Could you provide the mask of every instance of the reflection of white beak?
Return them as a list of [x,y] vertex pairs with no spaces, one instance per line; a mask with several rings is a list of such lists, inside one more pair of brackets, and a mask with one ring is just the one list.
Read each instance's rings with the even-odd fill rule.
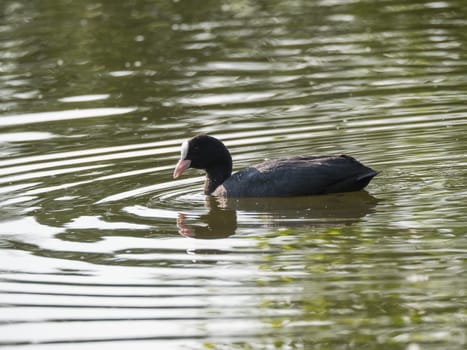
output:
[[185,224],[184,222],[186,219],[186,215],[182,213],[179,213],[179,215],[177,219],[177,226],[181,235],[185,237],[194,237],[194,230]]
[[173,174],[173,178],[176,178],[180,176],[184,171],[190,167],[192,161],[184,159],[180,159],[177,164],[174,170]]

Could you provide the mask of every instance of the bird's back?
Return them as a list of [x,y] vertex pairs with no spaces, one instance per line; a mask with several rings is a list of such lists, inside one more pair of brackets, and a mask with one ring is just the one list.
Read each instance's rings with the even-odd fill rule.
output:
[[300,156],[267,161],[240,171],[234,174],[218,187],[213,194],[230,197],[282,197],[312,195],[330,193],[355,191],[363,189],[378,172],[365,166],[350,156],[341,156]]

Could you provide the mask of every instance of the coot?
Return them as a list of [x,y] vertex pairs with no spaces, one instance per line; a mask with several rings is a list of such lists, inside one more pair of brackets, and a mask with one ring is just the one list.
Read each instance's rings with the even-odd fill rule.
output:
[[187,168],[203,169],[207,173],[204,190],[205,195],[232,197],[284,197],[299,196],[356,191],[363,189],[378,172],[365,166],[353,158],[345,155],[335,156],[297,156],[267,161],[247,168],[232,174],[232,159],[228,150],[222,142],[215,138],[207,135],[198,135],[184,142],[181,147],[181,156],[172,176],[177,179]]

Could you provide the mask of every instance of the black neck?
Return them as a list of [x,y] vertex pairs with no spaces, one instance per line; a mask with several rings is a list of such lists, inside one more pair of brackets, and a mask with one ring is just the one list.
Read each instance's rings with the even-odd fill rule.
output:
[[223,166],[216,167],[214,168],[206,169],[207,174],[205,182],[204,193],[208,195],[212,194],[216,188],[222,184],[225,180],[231,176],[232,166],[231,164],[226,164]]

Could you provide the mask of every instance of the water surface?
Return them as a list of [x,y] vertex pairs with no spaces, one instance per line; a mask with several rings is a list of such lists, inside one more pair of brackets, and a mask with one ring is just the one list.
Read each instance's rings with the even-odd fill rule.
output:
[[[179,349],[464,349],[466,341],[467,173],[467,68],[466,3],[462,0],[428,1],[245,1],[154,1],[7,1],[0,4],[0,346],[13,349],[125,349],[129,347]],[[202,195],[203,175],[193,169],[177,181],[170,178],[183,140],[199,133],[209,133],[223,140],[232,152],[235,170],[267,159],[296,154],[349,154],[381,172],[363,192],[288,199],[219,200]]]

